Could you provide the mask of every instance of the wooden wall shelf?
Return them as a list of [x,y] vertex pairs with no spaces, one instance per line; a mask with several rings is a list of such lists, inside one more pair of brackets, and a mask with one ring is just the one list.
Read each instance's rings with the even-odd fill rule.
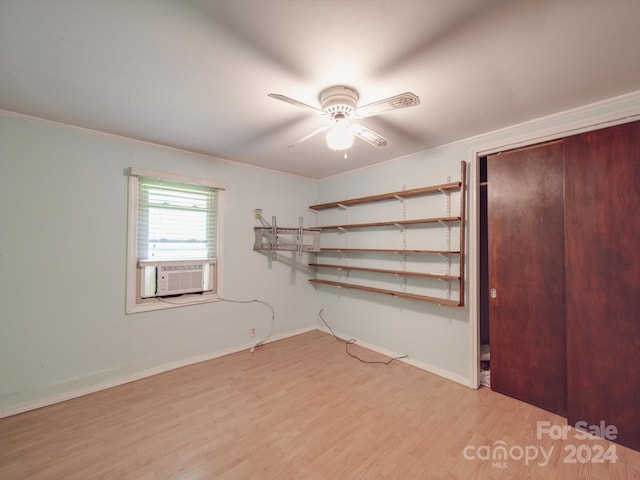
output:
[[[450,306],[464,306],[465,262],[465,222],[466,182],[466,162],[462,161],[460,181],[375,195],[313,205],[308,208],[317,212],[329,209],[342,208],[349,219],[348,207],[390,200],[402,200],[423,195],[459,193],[459,215],[430,218],[406,219],[406,202],[402,202],[404,218],[400,220],[359,223],[349,223],[317,226],[313,228],[321,231],[361,229],[395,226],[402,230],[403,240],[403,249],[384,248],[320,248],[316,255],[333,252],[349,254],[353,252],[362,254],[373,253],[394,254],[403,255],[402,270],[371,267],[334,264],[310,263],[311,268],[346,271],[347,278],[350,271],[368,272],[402,277],[402,291],[370,287],[363,285],[316,278],[308,280],[313,284],[319,284],[342,288],[353,289]],[[442,249],[438,250],[406,249],[406,237],[408,230],[404,227],[436,224],[447,229],[446,240],[447,248],[450,247],[450,225],[455,222],[459,222],[459,250]],[[426,281],[437,280],[448,282],[459,282],[459,299],[442,298],[405,292],[407,277],[421,277]],[[405,268],[410,261],[406,257],[411,254],[439,254],[447,257],[447,274],[414,272]],[[450,255],[457,255],[459,263],[459,274],[450,274]],[[450,198],[447,197],[446,215],[450,215]],[[450,284],[447,284],[447,298],[451,295]]]
[[360,285],[317,279],[310,279],[309,282],[315,284],[319,284],[328,285],[340,288],[352,289],[376,293],[388,295],[400,298],[404,298],[435,303],[446,306],[460,306],[457,301],[422,295],[412,294],[410,293],[370,287]]
[[404,255],[407,254],[419,254],[456,255],[460,253],[459,251],[439,250],[404,249],[378,249],[356,248],[321,248],[318,253],[328,252],[345,253],[356,253],[360,252],[364,253],[368,252],[373,253],[384,253]]
[[399,276],[410,276],[428,278],[432,278],[444,280],[459,280],[458,276],[417,272],[409,271],[384,269],[365,267],[348,266],[342,265],[326,264],[310,263],[309,266],[315,268],[324,268],[348,271],[360,271],[394,275]]
[[309,208],[315,211],[354,205],[401,198],[405,198],[436,193],[441,193],[445,191],[458,191],[461,187],[461,182],[452,182],[444,184],[399,191],[375,195],[320,204],[310,206]]
[[362,228],[380,227],[389,226],[396,226],[414,225],[445,222],[453,222],[460,221],[460,217],[438,217],[436,218],[427,218],[408,220],[387,221],[379,222],[374,222],[355,224],[346,224],[314,227],[314,229],[321,230],[339,229]]

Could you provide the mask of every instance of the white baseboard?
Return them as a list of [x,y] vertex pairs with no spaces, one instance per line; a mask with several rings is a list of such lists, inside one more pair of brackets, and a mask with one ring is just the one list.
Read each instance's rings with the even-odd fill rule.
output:
[[[0,418],[6,417],[33,410],[72,399],[131,382],[190,365],[210,360],[245,350],[249,351],[257,342],[252,342],[243,345],[196,356],[154,367],[145,369],[105,381],[98,382],[78,388],[70,386],[69,390],[53,395],[44,394],[42,398],[32,401],[11,406],[0,410]],[[266,344],[301,334],[316,330],[316,325],[306,328],[275,335],[261,343]],[[85,382],[91,382],[91,377],[82,379]]]
[[[427,363],[408,357],[396,360],[410,365],[463,385],[472,388],[478,388],[471,385],[470,379],[431,365]],[[356,339],[356,344],[360,346],[392,358],[399,357],[403,355],[402,353],[394,352],[384,348]],[[339,337],[346,339],[352,338],[350,335],[335,331],[335,334]],[[331,332],[326,328],[318,325],[318,330],[331,335]]]

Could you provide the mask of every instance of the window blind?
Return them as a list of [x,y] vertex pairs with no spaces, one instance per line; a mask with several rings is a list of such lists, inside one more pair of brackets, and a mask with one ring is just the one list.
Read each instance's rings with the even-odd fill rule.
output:
[[217,220],[217,189],[211,187],[181,183],[145,177],[138,177],[138,212],[137,227],[138,233],[137,244],[138,260],[169,260],[212,259],[216,257]]

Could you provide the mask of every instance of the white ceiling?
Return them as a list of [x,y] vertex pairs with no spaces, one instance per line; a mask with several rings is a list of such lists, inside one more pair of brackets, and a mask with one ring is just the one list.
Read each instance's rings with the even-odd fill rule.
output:
[[[143,140],[313,178],[320,178],[417,152],[450,142],[640,89],[640,0],[253,0],[0,0],[0,109]],[[323,125],[316,115],[266,96],[277,92],[318,107],[318,92],[337,83],[357,88],[361,105],[410,90],[420,97],[421,105],[366,119],[360,122],[394,142],[381,151],[357,139],[346,160],[341,153],[328,150],[322,134],[287,150],[289,144]]]

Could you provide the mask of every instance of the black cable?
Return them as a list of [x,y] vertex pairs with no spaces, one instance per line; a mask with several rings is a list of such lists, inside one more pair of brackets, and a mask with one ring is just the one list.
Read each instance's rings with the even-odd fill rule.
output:
[[395,360],[403,359],[408,357],[408,355],[405,355],[397,357],[393,357],[386,361],[377,361],[365,360],[361,358],[349,351],[349,345],[356,344],[356,339],[352,339],[346,340],[337,336],[329,324],[328,324],[322,315],[323,311],[322,308],[319,312],[319,316],[322,321],[329,330],[336,340],[340,341],[345,343],[345,350],[348,355],[358,360],[363,363],[370,364],[377,364],[388,365]]

